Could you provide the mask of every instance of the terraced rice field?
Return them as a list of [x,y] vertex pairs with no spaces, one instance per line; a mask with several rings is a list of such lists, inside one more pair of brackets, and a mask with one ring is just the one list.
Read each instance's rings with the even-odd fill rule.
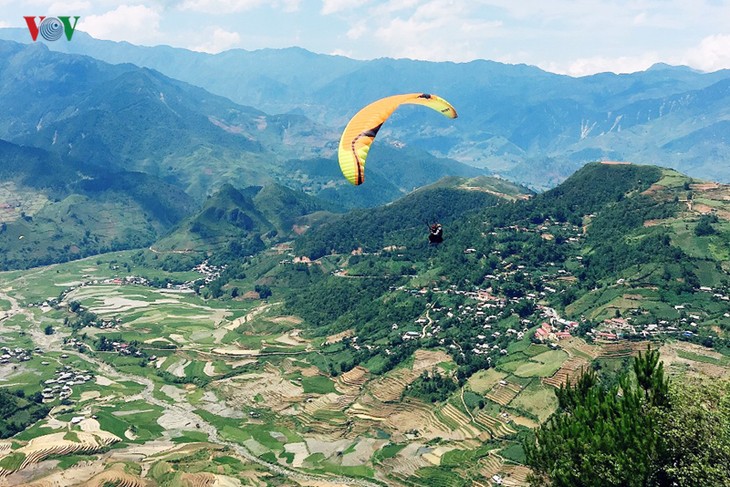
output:
[[501,381],[493,387],[486,396],[489,399],[503,406],[507,405],[519,394],[522,388],[518,385],[505,381]]
[[477,438],[483,433],[479,428],[472,424],[471,420],[468,416],[448,402],[444,407],[439,410],[436,415],[444,424],[452,429],[453,436],[457,438],[461,436],[463,437],[459,439],[466,439]]
[[[16,468],[10,469],[0,468],[0,478],[8,475],[14,471],[23,469],[33,464],[38,463],[50,456],[60,456],[74,454],[91,454],[122,440],[114,434],[104,431],[97,431],[93,433],[80,431],[76,433],[77,442],[64,438],[65,432],[49,434],[35,438],[26,445],[14,451],[13,454],[21,454],[25,456]],[[0,459],[11,453],[4,449],[5,455],[0,456]]]
[[108,470],[107,470],[100,474],[95,476],[86,483],[86,487],[104,487],[109,485],[113,485],[119,487],[146,487],[150,484],[138,477],[130,474],[124,471],[123,466],[118,467],[116,466]]
[[624,340],[619,342],[602,343],[600,349],[599,358],[619,358],[629,356],[636,356],[640,352],[646,352],[650,342],[646,341],[634,342]]
[[486,428],[492,436],[496,438],[501,437],[508,436],[515,433],[515,430],[510,427],[503,418],[497,418],[488,414],[486,411],[480,411],[475,417],[476,422]]
[[557,370],[555,374],[550,377],[542,379],[542,382],[557,388],[566,383],[578,377],[581,373],[581,371],[586,369],[590,362],[585,358],[581,356],[574,356],[569,359]]
[[502,485],[508,487],[524,487],[528,486],[527,477],[531,471],[527,467],[515,465],[505,466],[502,471],[501,475],[503,479]]
[[[479,473],[487,479],[491,479],[492,476],[496,474],[502,469],[503,463],[502,458],[497,455],[491,454],[487,456],[479,459]],[[491,486],[491,481],[486,484]]]

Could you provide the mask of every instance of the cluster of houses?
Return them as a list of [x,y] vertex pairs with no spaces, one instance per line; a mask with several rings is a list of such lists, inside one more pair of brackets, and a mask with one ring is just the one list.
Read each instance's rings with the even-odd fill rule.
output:
[[44,381],[45,388],[41,391],[43,402],[51,402],[57,399],[65,399],[71,396],[73,392],[72,386],[85,384],[94,378],[93,373],[89,371],[81,371],[75,370],[70,366],[64,366],[57,369],[54,378]]
[[125,285],[134,285],[149,286],[150,284],[149,280],[143,277],[135,276],[126,276],[121,278],[117,277],[100,280],[89,281],[90,284],[102,284]]
[[[4,346],[0,348],[0,364],[4,365],[6,364],[24,362],[30,360],[34,350],[19,348],[12,348]],[[40,348],[36,347],[36,353],[43,353]]]

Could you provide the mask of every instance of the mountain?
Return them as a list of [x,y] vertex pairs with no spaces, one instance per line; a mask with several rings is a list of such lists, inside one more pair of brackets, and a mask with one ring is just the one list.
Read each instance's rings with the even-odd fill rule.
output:
[[369,199],[367,191],[355,197],[339,197],[351,189],[343,184],[335,156],[338,133],[299,114],[269,115],[256,109],[239,105],[194,86],[171,79],[149,68],[139,68],[130,64],[110,65],[85,56],[60,54],[50,51],[41,43],[29,46],[3,41],[0,45],[0,94],[7,104],[0,118],[0,138],[36,147],[68,157],[118,169],[145,172],[181,187],[198,200],[224,183],[244,186],[278,181],[298,189],[305,188],[318,195],[307,183],[312,159],[328,165],[327,179],[315,178],[329,190],[320,196],[353,206],[369,206],[392,200],[413,188],[451,174],[477,175],[485,172],[447,159],[434,157],[423,151],[396,148],[373,154],[368,175],[375,181],[391,179],[391,174],[414,174],[413,181],[399,176],[387,191],[370,191],[379,199]]
[[[280,185],[253,186],[240,190],[226,183],[214,194],[205,201],[202,209],[182,222],[167,236],[154,244],[155,252],[178,252],[189,253],[218,251],[234,249],[234,254],[243,256],[258,253],[272,243],[292,238],[307,227],[302,218],[337,209],[334,205]],[[298,223],[303,224],[300,229]]]
[[[477,200],[474,190],[464,191],[464,182],[453,186],[424,188],[394,203],[377,209],[357,210],[313,227],[295,242],[295,251],[339,271],[298,289],[298,274],[278,274],[276,291],[289,296],[290,310],[321,329],[320,334],[336,333],[352,326],[361,346],[397,345],[397,338],[391,330],[392,322],[413,322],[425,308],[404,303],[403,290],[425,290],[432,301],[453,310],[458,302],[443,289],[484,290],[501,303],[500,320],[531,316],[541,306],[550,306],[565,318],[581,324],[581,336],[598,339],[598,332],[638,338],[656,335],[679,335],[726,351],[730,346],[730,318],[726,313],[730,276],[726,261],[730,230],[730,186],[693,179],[670,169],[641,165],[590,163],[548,192],[508,202],[498,198]],[[418,219],[427,220],[430,209],[444,225],[444,243],[435,248],[426,244],[426,229]],[[462,331],[449,333],[464,351],[473,349],[482,326],[461,322]],[[465,368],[478,367],[484,357],[470,353],[454,359]],[[444,331],[457,324],[441,315],[438,322]],[[442,346],[421,336],[420,346]],[[363,360],[373,362],[372,353],[365,353]]]
[[295,251],[315,259],[332,252],[345,253],[352,251],[376,252],[388,245],[418,245],[424,242],[428,232],[426,224],[438,222],[446,225],[464,219],[466,215],[490,206],[527,197],[531,192],[526,188],[501,180],[483,177],[470,179],[466,178],[451,177],[421,188],[391,204],[372,209],[352,211],[344,215],[325,220],[297,239],[295,245]]
[[146,246],[153,242],[194,211],[195,203],[184,191],[153,176],[138,172],[122,171],[80,162],[35,148],[20,146],[0,140],[0,250],[0,269],[25,268],[78,258],[108,251]]
[[[465,63],[439,63],[397,59],[356,60],[312,53],[298,48],[251,51],[233,50],[214,55],[161,46],[141,47],[125,43],[96,40],[80,32],[73,42],[48,44],[52,48],[87,54],[112,63],[128,62],[155,69],[167,75],[206,88],[212,92],[271,113],[296,113],[338,129],[363,105],[382,96],[420,90],[440,94],[455,105],[461,117],[452,125],[410,106],[397,111],[379,135],[391,138],[495,172],[544,190],[557,184],[585,163],[596,160],[621,160],[652,164],[657,161],[694,176],[729,181],[730,176],[724,168],[730,151],[725,139],[701,136],[704,142],[689,152],[671,150],[672,143],[698,136],[693,134],[728,120],[730,102],[727,91],[730,70],[705,73],[659,63],[646,71],[619,75],[604,73],[578,78],[552,74],[527,65],[510,65],[482,60]],[[29,43],[28,32],[4,28],[0,35]]]

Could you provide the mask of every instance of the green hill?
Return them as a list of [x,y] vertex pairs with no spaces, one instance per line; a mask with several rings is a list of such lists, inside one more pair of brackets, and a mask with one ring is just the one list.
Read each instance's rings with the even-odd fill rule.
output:
[[[527,318],[531,324],[540,318],[539,305],[553,307],[561,317],[580,323],[579,330],[570,331],[591,339],[598,337],[592,330],[641,339],[647,336],[677,337],[725,350],[730,346],[730,320],[726,312],[730,291],[730,268],[726,265],[730,250],[730,187],[697,181],[674,171],[651,166],[590,163],[552,191],[507,203],[488,193],[457,189],[464,181],[422,189],[390,205],[368,210],[357,210],[317,225],[295,242],[295,253],[317,259],[324,268],[339,270],[328,275],[309,268],[306,281],[299,267],[278,272],[273,289],[287,297],[289,309],[326,334],[354,327],[360,345],[375,347],[357,354],[353,364],[384,360],[392,365],[400,360],[384,352],[399,347],[402,333],[391,331],[391,324],[415,321],[431,305],[452,310],[452,316],[430,313],[444,331],[439,337],[458,344],[464,355],[453,354],[466,376],[483,365],[487,355],[495,362],[500,356],[470,352],[479,343],[484,321],[460,318],[453,309],[478,303],[467,295],[481,289],[503,300],[496,310],[496,330],[516,329],[516,319]],[[445,225],[444,243],[436,247],[428,246],[422,220],[437,218]],[[417,346],[436,347],[444,344],[421,336]],[[510,341],[494,336],[487,341],[502,350]],[[613,323],[608,320],[619,317],[626,321]]]
[[233,254],[238,256],[254,254],[264,249],[267,243],[283,240],[295,236],[297,231],[296,225],[301,217],[332,209],[332,205],[307,195],[276,184],[248,187],[240,191],[227,183],[207,200],[200,211],[179,224],[177,229],[153,245],[155,250],[161,252],[207,252],[227,250],[234,250]]
[[108,169],[81,163],[69,158],[62,159],[56,155],[34,148],[23,147],[0,141],[1,180],[0,187],[0,269],[25,268],[74,259],[107,251],[148,246],[195,209],[194,201],[180,189],[147,174],[127,172],[109,172]]

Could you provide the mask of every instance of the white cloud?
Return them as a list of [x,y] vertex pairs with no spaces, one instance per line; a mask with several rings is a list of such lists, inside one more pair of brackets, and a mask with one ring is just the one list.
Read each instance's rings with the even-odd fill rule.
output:
[[12,27],[10,26],[12,25],[8,22],[4,21],[0,21],[0,28]]
[[638,26],[643,25],[646,23],[647,19],[647,13],[648,12],[644,11],[636,15],[633,20],[633,25],[637,25]]
[[217,26],[212,32],[209,38],[202,44],[191,49],[197,51],[211,53],[217,53],[235,47],[240,44],[241,40],[239,33],[227,31]]
[[178,7],[182,10],[187,10],[199,12],[215,14],[238,13],[253,9],[261,6],[267,4],[266,0],[186,0]]
[[559,63],[549,63],[539,66],[543,69],[554,73],[565,74],[576,77],[589,75],[603,72],[626,73],[630,73],[644,70],[661,60],[657,53],[648,53],[643,55],[635,56],[605,57],[599,56],[577,59],[566,65]]
[[179,9],[183,11],[190,11],[217,15],[224,14],[239,13],[256,9],[260,7],[267,6],[273,9],[282,11],[286,13],[296,12],[300,9],[301,0],[278,0],[274,1],[266,0],[185,0],[180,4]]
[[704,38],[697,47],[690,49],[680,60],[681,63],[706,71],[713,71],[725,68],[730,68],[730,35],[724,34],[719,34],[710,36]]
[[[473,4],[465,2],[454,2],[447,0],[432,0],[420,3],[407,18],[396,17],[380,25],[375,32],[375,37],[382,42],[381,46],[389,51],[389,55],[396,57],[405,57],[424,60],[439,61],[447,60],[456,61],[468,61],[477,58],[490,38],[497,37],[502,26],[502,21],[480,18],[472,8]],[[401,0],[397,5],[406,5],[410,0]],[[395,7],[391,3],[390,8]]]
[[346,34],[347,38],[352,40],[356,40],[363,36],[367,31],[367,29],[363,22],[355,25],[348,30]]
[[115,9],[100,15],[82,16],[79,22],[78,29],[88,33],[94,38],[119,41],[127,41],[132,43],[147,44],[163,40],[160,31],[160,24],[161,16],[159,12],[151,8],[141,5],[121,5]]
[[48,15],[70,15],[68,16],[78,15],[89,10],[92,6],[90,2],[83,0],[75,0],[77,1],[54,2],[47,9]]
[[287,13],[290,13],[299,11],[301,0],[281,0],[280,2],[282,10]]
[[364,6],[370,0],[322,0],[322,8],[320,12],[323,15],[327,15],[339,12],[346,10],[354,10]]

